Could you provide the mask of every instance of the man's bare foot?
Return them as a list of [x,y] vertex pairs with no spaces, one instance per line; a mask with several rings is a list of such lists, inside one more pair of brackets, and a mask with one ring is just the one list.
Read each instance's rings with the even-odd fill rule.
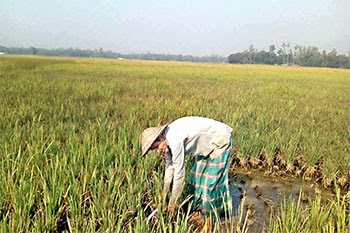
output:
[[202,233],[207,233],[211,232],[211,227],[212,229],[211,222],[211,218],[209,217],[208,216],[205,220],[204,226],[203,227],[201,231],[199,232]]
[[200,211],[194,211],[190,216],[188,222],[190,223],[199,219],[201,219],[202,216]]

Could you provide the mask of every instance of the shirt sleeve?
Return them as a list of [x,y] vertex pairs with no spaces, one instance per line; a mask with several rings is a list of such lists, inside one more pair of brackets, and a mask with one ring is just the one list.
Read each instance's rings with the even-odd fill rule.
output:
[[183,188],[183,182],[185,177],[185,173],[184,152],[184,146],[182,140],[181,142],[171,146],[172,160],[172,165],[174,170],[173,181],[173,185],[172,194],[170,198],[170,202],[175,202],[181,193]]
[[174,171],[174,169],[172,161],[172,156],[170,152],[167,152],[165,155],[166,165],[165,169],[164,182],[164,186],[163,191],[168,192],[170,188],[170,185],[173,179]]

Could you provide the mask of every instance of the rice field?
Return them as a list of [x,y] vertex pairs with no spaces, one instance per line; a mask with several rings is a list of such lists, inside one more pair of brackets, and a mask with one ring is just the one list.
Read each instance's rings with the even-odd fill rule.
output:
[[[182,116],[193,115],[208,117],[224,122],[233,128],[234,146],[232,169],[236,166],[286,174],[317,181],[326,187],[341,188],[336,199],[322,205],[320,199],[312,200],[307,208],[301,208],[299,202],[287,200],[272,211],[270,224],[263,230],[267,232],[350,232],[349,195],[350,157],[350,70],[340,69],[270,66],[139,61],[80,58],[59,58],[1,55],[0,63],[0,232],[194,232],[195,226],[187,223],[188,211],[180,205],[186,200],[186,192],[182,195],[177,212],[169,217],[161,213],[152,224],[146,225],[146,218],[150,209],[160,208],[165,204],[160,201],[164,168],[164,160],[153,152],[143,159],[141,155],[140,135],[144,128],[168,123]],[[246,217],[242,211],[225,230],[235,232],[250,232]]]

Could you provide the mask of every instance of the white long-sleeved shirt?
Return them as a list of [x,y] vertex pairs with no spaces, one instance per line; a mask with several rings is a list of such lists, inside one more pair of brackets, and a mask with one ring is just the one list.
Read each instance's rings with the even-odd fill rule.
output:
[[170,201],[175,202],[182,191],[184,178],[185,178],[185,155],[199,155],[207,157],[208,156],[213,159],[224,153],[230,143],[232,128],[221,122],[212,119],[201,117],[190,116],[177,119],[168,125],[163,134],[165,137],[169,150],[165,153],[166,165],[164,180],[164,191],[169,192],[171,182],[173,181],[173,187]]

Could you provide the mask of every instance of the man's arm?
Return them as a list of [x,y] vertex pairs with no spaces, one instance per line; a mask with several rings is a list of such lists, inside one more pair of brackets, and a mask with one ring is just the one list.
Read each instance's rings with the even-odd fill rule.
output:
[[185,173],[184,152],[184,146],[182,140],[180,144],[179,142],[176,146],[171,146],[172,156],[172,165],[174,170],[173,181],[173,185],[172,194],[170,198],[169,205],[173,205],[174,204],[181,193],[183,188],[183,182],[185,177]]
[[165,169],[164,182],[163,195],[166,195],[168,192],[170,188],[170,185],[173,179],[174,171],[174,169],[172,161],[172,156],[170,152],[167,152],[165,155],[166,165]]

